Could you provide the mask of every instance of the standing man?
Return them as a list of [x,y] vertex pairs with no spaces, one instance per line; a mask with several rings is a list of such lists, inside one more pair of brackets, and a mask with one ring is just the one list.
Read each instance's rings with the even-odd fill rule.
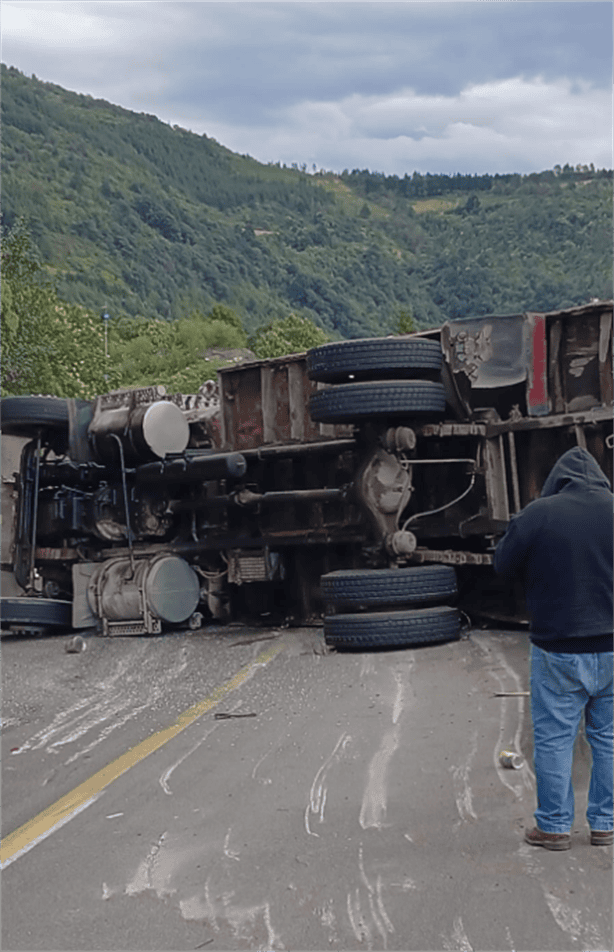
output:
[[552,850],[570,849],[570,832],[574,817],[574,796],[572,784],[573,748],[581,717],[585,713],[586,735],[593,754],[587,813],[591,845],[611,845],[614,839],[613,802],[613,497],[608,480],[588,450],[576,446],[558,459],[545,482],[540,496],[513,518],[493,557],[495,572],[508,576],[519,575],[523,582],[531,621],[531,708],[534,736],[534,760],[537,790],[536,827],[524,833],[526,842]]

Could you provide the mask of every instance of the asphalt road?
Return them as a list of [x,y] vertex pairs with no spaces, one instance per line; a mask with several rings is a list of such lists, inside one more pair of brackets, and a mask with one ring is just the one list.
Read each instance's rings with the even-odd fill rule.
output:
[[[612,848],[590,847],[585,817],[590,751],[580,736],[575,763],[576,815],[571,852],[555,853],[528,846],[521,837],[535,807],[528,698],[492,695],[527,690],[528,644],[525,633],[472,630],[462,642],[407,650],[355,653],[327,652],[320,629],[268,630],[235,627],[148,638],[87,639],[85,652],[66,654],[66,637],[3,640],[2,949],[7,950],[371,949],[428,950],[612,950]],[[521,770],[503,770],[498,764],[498,751],[512,747],[525,757]]]

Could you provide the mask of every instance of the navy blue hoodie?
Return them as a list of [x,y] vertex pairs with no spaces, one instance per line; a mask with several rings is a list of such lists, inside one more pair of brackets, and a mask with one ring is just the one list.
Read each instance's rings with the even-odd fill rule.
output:
[[540,498],[528,504],[523,511],[512,517],[507,531],[497,546],[494,559],[494,570],[501,575],[519,575],[523,582],[531,623],[530,637],[533,642],[545,650],[560,651],[612,650],[613,614],[613,571],[614,499],[609,482],[591,454],[581,447],[574,447],[559,458],[545,481]]

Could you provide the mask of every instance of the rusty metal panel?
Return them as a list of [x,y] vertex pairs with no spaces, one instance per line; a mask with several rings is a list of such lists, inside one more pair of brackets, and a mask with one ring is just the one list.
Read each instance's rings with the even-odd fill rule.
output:
[[510,517],[508,499],[508,494],[503,441],[501,434],[499,436],[485,441],[485,480],[487,493],[488,515],[490,519],[508,521]]
[[320,386],[308,378],[305,354],[245,363],[219,371],[223,444],[225,448],[239,450],[295,442],[309,442],[351,436],[353,431],[351,425],[324,425],[313,423],[309,413],[309,396]]
[[441,330],[441,341],[443,354],[453,373],[465,372],[473,388],[489,389],[513,385],[527,379],[527,353],[526,324],[524,315],[511,315],[500,317],[493,316],[455,320],[444,324]]
[[564,329],[561,355],[563,384],[565,399],[565,409],[572,412],[584,410],[601,403],[599,367],[599,351],[600,329],[599,313],[573,317],[564,322]]
[[520,512],[521,508],[519,479],[518,474],[518,464],[516,451],[515,436],[513,431],[509,431],[507,435],[508,439],[509,461],[512,481],[514,513]]
[[[268,368],[263,368],[263,397],[262,401],[263,413],[263,431],[265,435],[264,443],[272,443],[276,444],[289,442],[291,437],[288,376],[290,364],[284,363]],[[268,394],[266,400],[264,383],[267,376]]]
[[238,450],[256,447],[262,444],[263,435],[262,430],[261,392],[260,366],[243,367],[240,374],[234,373],[220,373],[220,392],[222,411],[224,446]]
[[548,333],[549,348],[548,361],[548,375],[552,412],[556,414],[581,411],[600,405],[612,405],[612,306],[610,302],[596,302],[581,307],[546,315],[549,324]]
[[548,379],[550,398],[553,414],[562,414],[565,410],[565,402],[563,388],[560,357],[563,328],[562,317],[551,319],[549,327]]
[[260,367],[261,403],[262,431],[262,442],[266,444],[275,442],[276,423],[277,403],[275,385],[273,378],[274,371],[270,364],[265,364]]
[[309,401],[305,399],[304,381],[305,377],[304,370],[298,363],[294,362],[288,365],[288,393],[290,428],[290,440],[304,441],[305,437],[305,408]]
[[600,318],[599,353],[599,370],[601,402],[606,405],[612,404],[613,398],[613,365],[612,342],[612,329],[613,317],[612,308],[602,311]]

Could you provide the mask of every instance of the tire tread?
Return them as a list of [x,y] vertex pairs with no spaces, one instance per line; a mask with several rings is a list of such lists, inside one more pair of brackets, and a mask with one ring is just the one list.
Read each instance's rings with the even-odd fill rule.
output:
[[309,408],[312,419],[316,422],[329,423],[340,423],[364,420],[370,417],[408,417],[417,414],[443,414],[445,410],[445,390],[441,383],[433,381],[394,381],[343,384],[321,390],[312,395]]
[[419,609],[407,611],[382,612],[326,616],[324,620],[324,632],[326,644],[337,647],[360,648],[415,645],[436,643],[460,639],[460,614],[456,608],[440,606],[436,608]]
[[328,343],[309,350],[307,354],[307,365],[309,377],[314,380],[333,383],[347,379],[349,375],[365,378],[376,378],[380,375],[393,375],[397,377],[414,377],[418,371],[440,372],[442,356],[439,342],[423,338],[412,339],[398,338],[381,338],[363,339]]
[[457,594],[456,572],[452,566],[436,565],[394,569],[382,569],[342,570],[322,576],[321,583],[322,595],[325,601],[332,603],[337,607],[385,604],[414,604],[424,602],[445,602]]

